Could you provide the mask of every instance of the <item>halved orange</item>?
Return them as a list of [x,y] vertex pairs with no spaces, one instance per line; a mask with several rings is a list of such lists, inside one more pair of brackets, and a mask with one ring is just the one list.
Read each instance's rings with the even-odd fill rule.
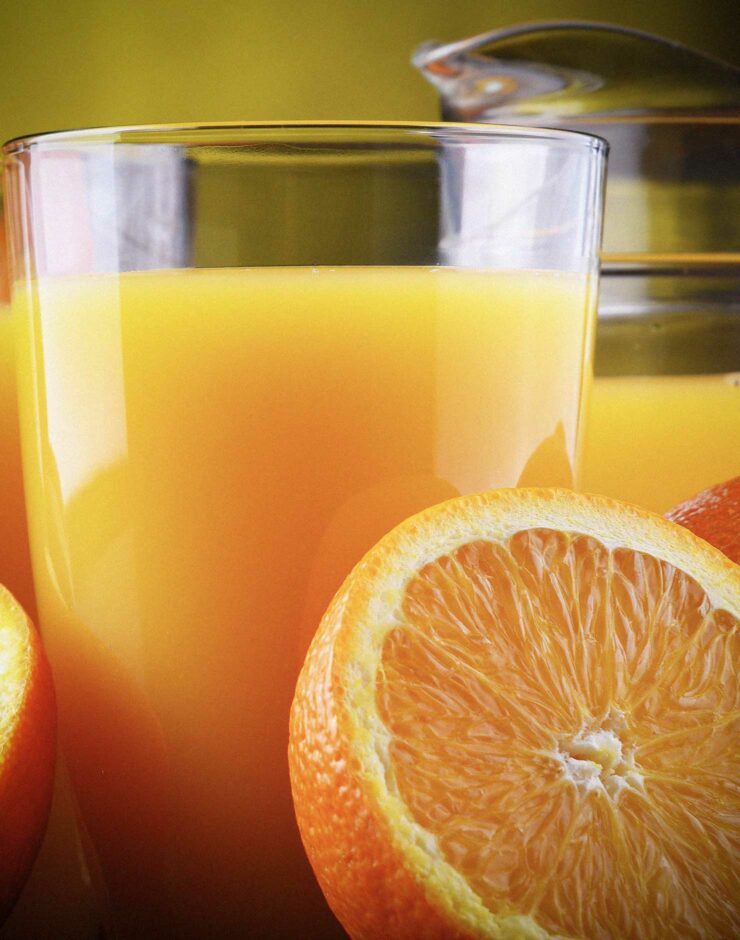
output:
[[378,543],[348,577],[322,621],[299,678],[291,715],[290,764],[295,807],[304,845],[329,903],[353,938],[414,940],[587,938],[591,940],[705,940],[740,936],[737,668],[740,567],[686,530],[660,517],[605,499],[564,491],[522,489],[458,498],[412,517]]
[[45,829],[50,805],[54,773],[56,717],[52,679],[38,633],[20,606],[5,588],[0,587],[0,924],[9,911],[29,872]]

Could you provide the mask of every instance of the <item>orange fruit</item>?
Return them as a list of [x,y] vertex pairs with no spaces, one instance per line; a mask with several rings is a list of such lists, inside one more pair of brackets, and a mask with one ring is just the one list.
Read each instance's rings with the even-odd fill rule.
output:
[[719,549],[736,563],[740,563],[740,475],[730,480],[707,489],[676,506],[666,514],[667,518],[684,526]]
[[558,490],[520,489],[454,499],[412,517],[380,541],[351,573],[331,604],[314,639],[298,682],[291,713],[289,756],[295,810],[306,850],[330,905],[354,940],[415,940],[587,938],[591,940],[702,940],[740,936],[738,867],[737,664],[740,568],[693,534],[660,517],[610,500]]
[[49,811],[54,773],[55,739],[55,704],[51,676],[38,633],[20,606],[5,588],[0,587],[0,923],[7,915],[29,872],[43,835]]

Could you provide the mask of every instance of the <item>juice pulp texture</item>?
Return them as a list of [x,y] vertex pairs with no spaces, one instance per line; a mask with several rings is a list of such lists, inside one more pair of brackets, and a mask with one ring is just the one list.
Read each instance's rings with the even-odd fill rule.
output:
[[274,268],[131,273],[37,282],[19,308],[23,380],[21,398],[31,531],[42,623],[56,678],[62,743],[79,804],[91,865],[105,895],[118,937],[341,937],[308,869],[294,822],[286,758],[289,706],[303,655],[330,598],[363,552],[403,517],[456,494],[516,483],[571,486],[591,343],[592,287],[585,277],[540,272],[491,274],[457,269],[391,268]]
[[588,418],[586,422],[582,489],[615,497],[661,513],[705,488],[740,474],[740,372],[736,374],[604,376],[594,378]]

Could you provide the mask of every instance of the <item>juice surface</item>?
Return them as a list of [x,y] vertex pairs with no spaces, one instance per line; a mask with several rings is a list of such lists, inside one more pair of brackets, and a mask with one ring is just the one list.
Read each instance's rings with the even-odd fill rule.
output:
[[582,489],[622,499],[661,513],[705,488],[740,474],[740,373],[729,374],[597,376],[593,382],[588,418],[586,423]]
[[513,484],[573,485],[585,377],[588,373],[593,292],[586,278],[546,273],[497,273],[425,268],[275,268],[151,272],[40,281],[18,305],[22,384],[21,402],[31,533],[41,618],[57,684],[62,744],[81,811],[90,869],[105,897],[118,937],[196,937],[325,938],[342,935],[319,894],[300,845],[290,799],[286,754],[289,706],[303,655],[328,601],[363,552],[404,516],[460,493]]

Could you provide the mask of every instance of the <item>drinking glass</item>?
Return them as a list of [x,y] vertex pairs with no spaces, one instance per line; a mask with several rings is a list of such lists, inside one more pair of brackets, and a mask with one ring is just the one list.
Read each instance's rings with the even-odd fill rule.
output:
[[76,795],[89,866],[115,937],[341,937],[302,852],[292,810],[286,756],[289,705],[303,654],[329,600],[362,553],[403,517],[456,494],[518,484],[573,485],[577,474],[580,420],[589,379],[605,149],[598,138],[568,132],[469,125],[277,124],[110,129],[41,135],[6,145],[13,295],[19,350],[19,395],[30,532],[40,618],[57,685],[61,741]]

